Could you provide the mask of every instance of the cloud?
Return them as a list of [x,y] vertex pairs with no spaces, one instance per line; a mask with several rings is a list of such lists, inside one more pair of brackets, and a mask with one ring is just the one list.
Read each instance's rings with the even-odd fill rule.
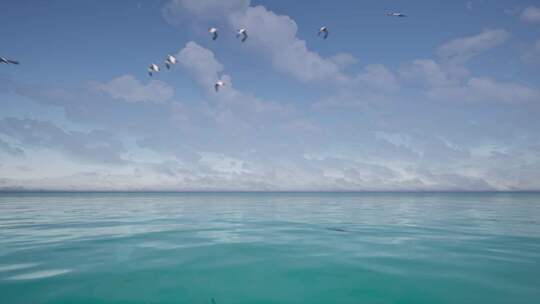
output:
[[398,80],[394,74],[387,68],[383,65],[379,64],[371,64],[366,66],[362,72],[358,74],[356,79],[359,81],[362,86],[375,90],[386,92],[395,90],[399,88],[399,84]]
[[[185,72],[195,80],[203,94],[196,100],[185,102],[174,100],[165,103],[147,102],[121,102],[102,89],[98,84],[108,84],[116,82],[88,83],[80,87],[70,88],[56,88],[26,85],[17,85],[16,93],[42,105],[58,107],[64,110],[67,119],[78,124],[87,124],[110,130],[115,134],[136,143],[138,148],[155,152],[159,154],[191,159],[200,152],[227,152],[236,153],[254,146],[261,146],[260,136],[274,139],[283,137],[291,131],[284,127],[302,118],[292,105],[259,98],[248,92],[242,92],[235,87],[232,77],[222,73],[226,69],[217,59],[213,52],[193,42],[189,42],[178,53],[179,62],[175,70]],[[218,92],[214,92],[214,81],[221,78],[228,84]]]
[[[418,86],[424,94],[420,98],[431,100],[452,101],[517,103],[536,101],[538,92],[534,89],[522,84],[510,82],[502,82],[486,77],[472,77],[470,71],[463,65],[469,60],[505,42],[510,35],[507,31],[500,29],[486,30],[476,35],[455,39],[441,45],[437,50],[438,59],[416,59],[404,64],[395,72],[380,64],[369,64],[353,78],[347,80],[335,96],[327,97],[314,103],[313,108],[319,110],[331,107],[364,107],[368,104],[375,104],[385,101],[402,99],[398,93],[401,88],[409,89]],[[491,93],[490,88],[494,89],[498,94]]]
[[358,63],[359,62],[357,58],[351,54],[347,53],[338,53],[328,58],[328,61],[329,60],[335,63],[341,69],[343,69],[347,67]]
[[340,82],[347,80],[340,70],[344,65],[344,60],[348,65],[351,61],[351,57],[342,54],[337,57],[327,59],[308,49],[305,41],[297,37],[298,26],[294,20],[285,15],[280,15],[268,10],[263,6],[249,7],[250,1],[199,1],[172,1],[166,5],[165,18],[172,23],[178,23],[186,14],[198,18],[211,17],[215,19],[220,19],[227,24],[230,31],[245,27],[249,29],[250,37],[246,42],[245,46],[258,52],[268,59],[277,70],[293,77],[301,82],[320,81]]
[[120,156],[125,150],[122,143],[114,138],[110,133],[100,130],[93,130],[89,132],[71,131],[66,131],[49,122],[9,117],[0,120],[0,133],[10,138],[20,145],[31,147],[39,147],[59,150],[74,158],[104,163],[123,163],[125,160]]
[[469,70],[463,66],[468,60],[482,53],[503,43],[510,35],[504,30],[487,30],[477,35],[455,39],[444,44],[438,48],[439,60],[427,59],[417,59],[402,66],[399,70],[399,78],[406,83],[417,85],[424,89],[424,96],[430,100],[460,102],[484,102],[507,103],[532,103],[540,101],[540,92],[524,84],[513,82],[506,82],[487,77],[471,76]]
[[[8,146],[0,144],[1,150],[24,149],[25,159],[13,157],[2,168],[1,185],[13,189],[22,186],[29,188],[106,190],[467,190],[540,188],[538,149],[526,148],[539,142],[534,103],[538,98],[538,90],[517,81],[504,81],[465,67],[469,60],[505,42],[509,34],[503,30],[489,30],[470,37],[459,38],[444,44],[435,58],[421,58],[405,62],[397,69],[385,64],[369,63],[357,67],[358,59],[347,53],[323,55],[309,48],[300,37],[296,21],[262,6],[250,7],[250,1],[177,1],[167,3],[164,14],[187,29],[191,26],[205,35],[208,25],[216,26],[224,33],[216,43],[206,40],[200,44],[190,41],[176,53],[179,62],[174,71],[191,78],[195,86],[187,82],[189,93],[177,96],[168,83],[125,75],[67,88],[0,85],[0,91],[6,92],[35,108],[52,107],[53,116],[39,115],[39,120],[12,118],[0,121],[0,136]],[[249,51],[259,58],[246,57],[248,62],[268,62],[284,79],[264,76],[268,90],[288,80],[297,80],[289,92],[270,92],[265,98],[250,92],[261,87],[258,82],[240,84],[234,74],[235,68],[219,61],[235,55],[246,56]],[[245,43],[227,49],[235,38],[232,30],[242,26],[249,27],[250,37]],[[57,159],[44,165],[26,164],[46,154],[54,155]],[[58,119],[58,113],[64,113],[70,127],[40,120]],[[66,164],[61,173],[49,168],[57,163],[61,165],[72,158],[80,161]],[[212,86],[219,78],[228,84],[217,93]],[[23,173],[17,166],[23,164],[32,167],[32,173]],[[287,100],[272,100],[286,95]],[[312,95],[324,101],[312,100]],[[119,162],[123,166],[108,166]]]
[[470,78],[467,84],[471,100],[491,100],[499,102],[511,103],[528,102],[540,102],[540,95],[538,91],[517,83],[497,81],[489,78]]
[[353,77],[349,79],[336,89],[338,91],[329,96],[325,96],[311,105],[312,110],[323,111],[332,108],[336,109],[355,108],[361,108],[365,110],[371,105],[380,104],[392,100],[398,100],[396,96],[401,86],[400,80],[395,73],[385,66],[381,64],[370,64],[365,66]]
[[251,171],[246,169],[246,162],[242,160],[229,157],[221,153],[201,153],[201,157],[199,160],[199,164],[208,168],[213,171],[223,174],[231,175],[235,175],[248,173]]
[[[223,74],[224,67],[216,58],[213,52],[203,47],[192,41],[190,41],[178,52],[177,56],[180,66],[187,70],[194,77],[209,99],[219,102],[218,107],[210,109],[208,113],[221,116],[221,119],[225,118],[223,110],[230,110],[225,112],[229,114],[240,114],[243,112],[251,112],[250,117],[254,114],[267,114],[271,112],[275,114],[286,114],[291,111],[290,107],[273,102],[264,101],[250,94],[239,91],[234,86],[231,76]],[[219,93],[215,92],[214,87],[215,82],[220,79],[227,84],[219,90]],[[218,116],[214,118],[220,119]]]
[[9,155],[15,156],[19,156],[24,155],[24,150],[21,149],[17,147],[14,147],[8,143],[0,139],[0,152],[3,152]]
[[146,134],[159,132],[163,129],[170,129],[169,118],[175,107],[175,102],[129,102],[114,97],[99,86],[105,83],[90,82],[74,88],[63,88],[22,84],[17,86],[16,93],[41,105],[60,108],[64,110],[67,119],[78,124],[88,124],[105,128],[111,128],[123,134]]
[[[328,190],[355,191],[378,190],[494,190],[521,189],[520,184],[534,190],[539,188],[538,162],[526,155],[518,156],[509,153],[505,162],[509,161],[513,172],[505,174],[499,162],[488,155],[463,158],[464,150],[449,142],[432,137],[422,145],[418,146],[418,137],[405,134],[382,134],[384,145],[380,146],[379,159],[373,157],[374,151],[369,151],[370,156],[366,156],[361,153],[354,157],[345,156],[334,153],[327,155],[303,155],[299,157],[289,154],[285,157],[274,156],[269,158],[262,158],[258,155],[233,156],[222,152],[200,152],[197,158],[189,161],[169,160],[147,164],[133,164],[129,170],[116,170],[112,167],[106,170],[86,171],[60,177],[30,178],[23,180],[5,178],[1,180],[2,187],[9,189],[23,186],[27,189],[116,190],[252,190]],[[401,151],[392,156],[385,154],[392,145],[389,141],[403,148],[411,144],[422,150],[420,159],[403,160]],[[373,149],[373,145],[365,145],[359,150]],[[527,180],[521,181],[519,172],[523,173]],[[436,140],[436,145],[432,146],[429,140]],[[443,157],[447,152],[448,158]]]
[[106,83],[96,83],[95,85],[96,89],[103,91],[109,94],[114,98],[123,100],[127,102],[147,102],[162,103],[170,99],[174,94],[174,89],[161,80],[151,80],[145,85],[131,75],[123,75],[112,80]]
[[420,83],[432,87],[441,87],[457,83],[458,79],[454,79],[439,63],[431,59],[416,59],[402,67],[399,72],[401,78],[407,81],[419,82]]
[[520,19],[525,22],[532,23],[540,23],[540,7],[530,6],[525,9],[524,9],[520,15]]
[[193,75],[201,86],[213,90],[215,82],[220,79],[220,74],[224,69],[223,65],[218,61],[212,51],[209,50],[192,41],[191,41],[186,44],[184,48],[179,51],[177,55],[178,63]]
[[434,173],[429,170],[421,169],[415,170],[416,178],[420,180],[424,186],[422,188],[440,191],[440,190],[449,191],[489,191],[496,189],[491,185],[484,178],[464,175],[455,173]]
[[500,29],[493,30],[485,30],[481,33],[477,35],[455,39],[444,44],[438,48],[437,53],[442,60],[457,63],[457,64],[464,63],[474,57],[503,43],[508,39],[510,35],[506,30]]
[[231,15],[230,20],[233,28],[247,27],[251,33],[248,46],[256,49],[269,58],[276,69],[280,71],[288,74],[299,80],[304,82],[325,80],[334,81],[339,81],[343,80],[345,76],[341,74],[340,68],[334,61],[323,58],[315,52],[308,50],[305,41],[297,38],[298,27],[295,21],[288,16],[284,15],[278,15],[262,6],[248,7],[244,12]]
[[527,86],[518,83],[510,82],[502,82],[489,78],[472,77],[464,84],[459,86],[439,87],[435,87],[428,90],[427,94],[430,99],[439,100],[450,100],[460,102],[486,102],[513,103],[540,102],[540,92]]

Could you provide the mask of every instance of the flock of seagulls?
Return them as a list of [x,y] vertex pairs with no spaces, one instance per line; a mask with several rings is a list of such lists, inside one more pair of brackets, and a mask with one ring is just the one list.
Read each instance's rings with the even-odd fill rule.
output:
[[[165,66],[168,70],[174,65],[178,62],[176,57],[172,55],[167,55],[164,61]],[[246,28],[242,28],[237,30],[236,34],[236,38],[240,39],[241,42],[245,42],[248,38],[247,30]],[[160,67],[155,63],[151,63],[148,68],[148,72],[149,76],[152,76],[160,71]],[[208,32],[212,40],[215,41],[219,36],[218,29],[214,27],[209,27]],[[218,92],[221,87],[225,86],[225,81],[218,80],[214,85],[215,92]],[[327,32],[326,35],[327,37]]]
[[[240,40],[243,44],[249,37],[246,28],[241,28],[236,31],[236,38]],[[172,55],[167,55],[164,60],[164,64],[167,69],[168,70],[178,62],[177,58]],[[326,25],[319,28],[317,36],[325,40],[329,37],[329,31]],[[148,68],[148,72],[149,76],[153,76],[155,74],[160,72],[160,68],[156,63],[151,63]],[[215,27],[210,27],[208,30],[212,41],[218,40],[219,35],[219,30]],[[20,63],[16,60],[14,60],[3,57],[0,57],[0,64],[13,64],[17,65]],[[214,83],[214,90],[218,92],[220,88],[226,85],[225,81],[219,80]],[[402,13],[398,12],[388,12],[384,15],[392,17],[406,17],[406,15]]]
[[[249,37],[246,28],[241,28],[236,31],[236,38],[240,40],[243,44]],[[178,62],[176,57],[172,55],[167,55],[164,61],[165,67],[169,69]],[[148,68],[148,72],[149,76],[152,76],[160,71],[160,67],[155,63],[151,63]],[[210,27],[208,30],[212,41],[216,41],[219,36],[219,32],[218,29],[214,27]],[[215,92],[218,92],[220,88],[226,85],[224,81],[218,80],[214,85]],[[325,39],[328,34],[326,31]]]
[[[236,31],[236,38],[241,40],[241,42],[245,42],[249,37],[246,28],[241,28]],[[329,37],[329,31],[327,26],[323,26],[319,28],[317,36],[325,40]],[[212,41],[218,40],[219,35],[219,30],[215,27],[210,27],[208,30]],[[172,65],[176,64],[176,57],[169,55],[166,60],[166,66],[168,70]],[[220,88],[226,85],[225,81],[219,80],[214,83],[214,88],[215,92],[218,92]],[[402,13],[398,12],[388,12],[384,15],[392,17],[406,17],[406,15]],[[150,69],[150,76],[152,76],[152,72],[158,72],[159,68],[155,64],[151,64]],[[157,70],[153,69],[157,67]]]

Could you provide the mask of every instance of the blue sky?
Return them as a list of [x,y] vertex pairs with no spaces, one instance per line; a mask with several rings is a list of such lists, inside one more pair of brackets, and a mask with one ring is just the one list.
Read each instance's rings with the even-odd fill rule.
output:
[[[320,1],[178,0],[174,1],[7,1],[0,24],[0,56],[18,59],[22,65],[0,65],[0,189],[99,190],[515,190],[540,190],[540,5],[534,1]],[[175,55],[180,62],[169,71],[164,70],[151,79],[145,70],[152,61],[161,65],[167,53]],[[243,44],[235,38],[235,29],[246,27],[250,38]],[[315,35],[322,24],[331,32],[326,41]],[[220,37],[213,42],[206,31],[212,25],[219,29]],[[216,80],[225,80],[226,86],[216,94],[212,88]],[[405,12],[407,18],[385,17],[387,11]]]

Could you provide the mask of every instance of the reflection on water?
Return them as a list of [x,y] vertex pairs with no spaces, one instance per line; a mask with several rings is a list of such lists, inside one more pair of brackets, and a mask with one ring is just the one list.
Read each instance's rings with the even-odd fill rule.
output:
[[59,275],[70,272],[70,270],[62,269],[60,270],[46,270],[34,272],[24,273],[16,275],[13,276],[8,278],[8,280],[26,280],[39,279],[56,276]]
[[206,303],[211,292],[219,303],[263,302],[296,303],[356,303],[360,300],[370,303],[394,303],[404,298],[405,303],[453,302],[527,303],[540,295],[540,194],[440,193],[436,194],[392,193],[190,193],[76,193],[20,194],[0,194],[0,294],[6,295],[10,303],[43,303],[53,301],[65,303],[103,303],[123,301],[127,303]]

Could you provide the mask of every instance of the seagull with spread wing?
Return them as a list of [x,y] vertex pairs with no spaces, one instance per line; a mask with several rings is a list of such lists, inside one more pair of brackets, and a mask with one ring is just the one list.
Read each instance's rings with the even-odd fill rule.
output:
[[176,64],[177,63],[177,59],[173,56],[172,55],[168,55],[165,60],[165,65],[167,69],[168,69],[172,68],[170,67]]
[[0,57],[0,63],[7,64],[13,64],[18,65],[19,63],[18,61],[10,59],[4,57]]
[[219,80],[214,84],[214,88],[217,93],[219,91],[220,87],[224,87],[225,86],[225,82],[223,81]]
[[406,15],[402,13],[396,12],[390,12],[386,13],[387,16],[396,17],[406,17]]
[[323,39],[327,39],[329,32],[327,27],[326,26],[322,26],[319,30],[318,35],[319,36],[323,35]]
[[210,34],[212,38],[212,40],[216,40],[218,37],[218,32],[217,28],[213,27],[210,27],[208,30],[208,31]]
[[160,71],[159,66],[155,65],[157,64],[152,63],[148,68],[148,72],[149,76],[153,76],[154,73],[158,73]]
[[247,30],[244,28],[242,28],[237,31],[236,37],[239,38],[241,37],[241,42],[245,42],[248,37]]

